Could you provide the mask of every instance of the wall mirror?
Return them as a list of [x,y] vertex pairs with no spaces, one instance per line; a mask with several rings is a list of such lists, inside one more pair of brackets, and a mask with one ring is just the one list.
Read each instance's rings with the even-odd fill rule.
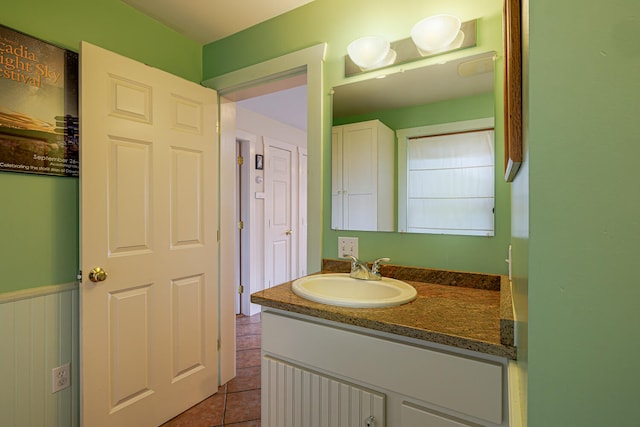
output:
[[[442,63],[432,64],[407,71],[396,72],[383,78],[373,78],[334,87],[333,92],[332,193],[332,228],[338,230],[421,232],[416,230],[398,229],[398,213],[403,201],[399,200],[398,181],[398,163],[404,155],[398,155],[396,137],[397,131],[427,127],[451,123],[493,118],[495,109],[494,74],[495,51],[470,55]],[[387,151],[383,142],[370,142],[388,132],[386,128],[391,129],[393,142],[391,154]],[[388,184],[391,179],[391,190],[382,189],[373,197],[371,186],[374,181]],[[370,171],[388,168],[392,166],[392,172],[385,175]],[[352,147],[349,153],[347,145]],[[351,124],[360,123],[359,127]]]

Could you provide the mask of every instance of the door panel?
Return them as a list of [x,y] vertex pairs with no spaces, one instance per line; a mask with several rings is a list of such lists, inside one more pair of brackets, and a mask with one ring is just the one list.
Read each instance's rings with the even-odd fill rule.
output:
[[172,329],[173,371],[172,382],[206,367],[206,362],[205,354],[206,344],[205,332],[207,328],[203,300],[205,280],[201,275],[172,281]]
[[[81,287],[81,415],[83,424],[93,426],[157,426],[216,392],[218,385],[218,366],[217,211],[217,96],[213,91],[83,42],[81,53],[81,138],[81,265],[84,272]],[[108,274],[106,280],[94,283],[87,276],[94,267],[102,267]]]
[[144,286],[144,287],[112,293],[109,306],[109,349],[111,364],[110,376],[111,386],[111,405],[116,410],[148,395],[153,393],[150,381],[151,366],[150,353],[151,333],[149,321],[150,313],[149,308],[151,301],[150,295],[152,286]]
[[108,217],[110,254],[125,254],[137,251],[151,250],[151,234],[152,230],[149,216],[151,209],[149,197],[151,182],[151,150],[150,143],[143,141],[136,141],[110,137],[109,142],[111,147],[109,158],[109,198],[108,205],[110,211]]
[[194,245],[203,245],[203,197],[203,153],[182,149],[172,148],[171,177],[171,237],[172,249]]

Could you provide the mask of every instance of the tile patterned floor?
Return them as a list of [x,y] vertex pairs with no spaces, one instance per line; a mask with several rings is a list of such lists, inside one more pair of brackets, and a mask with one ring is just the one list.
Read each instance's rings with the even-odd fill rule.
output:
[[236,321],[236,362],[237,374],[235,378],[226,384],[219,387],[218,392],[188,410],[162,425],[162,427],[260,427],[260,362],[261,330],[260,313],[250,317],[246,316],[237,316]]

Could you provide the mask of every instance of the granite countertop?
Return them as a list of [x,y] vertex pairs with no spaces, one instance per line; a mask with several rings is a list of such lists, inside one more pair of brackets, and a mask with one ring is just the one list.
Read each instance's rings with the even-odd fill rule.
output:
[[[516,360],[516,349],[513,342],[513,323],[511,295],[509,281],[504,276],[445,271],[384,265],[381,272],[383,276],[403,280],[415,287],[419,295],[414,301],[400,306],[385,308],[353,308],[333,306],[314,302],[298,296],[291,291],[292,281],[252,294],[251,302],[264,306],[370,329]],[[323,260],[323,273],[348,272],[349,262],[335,260]]]

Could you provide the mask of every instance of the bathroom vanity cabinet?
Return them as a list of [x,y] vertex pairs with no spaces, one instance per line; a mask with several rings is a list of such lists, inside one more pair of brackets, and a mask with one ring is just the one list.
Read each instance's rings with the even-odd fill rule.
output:
[[342,230],[393,231],[394,225],[394,132],[378,120],[373,120],[334,127],[332,133],[332,228]]
[[505,427],[509,426],[507,391],[507,358],[441,345],[321,319],[266,307],[262,314],[262,424],[268,427],[297,426],[311,426],[440,427]]

